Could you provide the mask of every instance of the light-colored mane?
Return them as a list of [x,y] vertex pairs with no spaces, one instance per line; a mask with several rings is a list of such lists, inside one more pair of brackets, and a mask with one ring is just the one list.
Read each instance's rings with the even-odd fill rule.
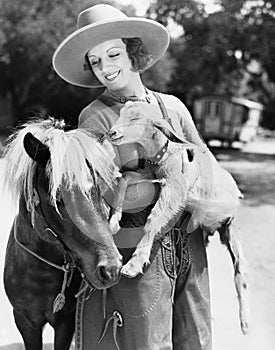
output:
[[111,149],[106,150],[98,141],[96,136],[89,131],[80,128],[64,132],[65,123],[50,118],[45,120],[41,119],[33,120],[25,124],[10,137],[4,156],[6,167],[4,175],[4,185],[7,186],[16,204],[23,193],[29,210],[32,206],[33,190],[33,179],[37,166],[37,162],[31,159],[24,149],[23,142],[25,135],[30,132],[43,143],[49,147],[51,157],[46,168],[46,173],[49,179],[49,194],[51,202],[56,206],[57,195],[61,187],[69,190],[76,186],[88,199],[92,188],[97,186],[99,180],[103,181],[109,187],[113,187],[115,180],[119,175],[117,167],[113,164],[113,156],[110,152]]

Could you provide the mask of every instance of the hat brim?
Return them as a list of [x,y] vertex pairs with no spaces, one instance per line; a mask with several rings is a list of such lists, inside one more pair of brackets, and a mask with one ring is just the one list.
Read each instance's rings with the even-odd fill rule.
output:
[[58,47],[54,53],[52,62],[55,70],[61,78],[74,85],[85,87],[102,87],[94,75],[88,70],[84,70],[85,56],[87,51],[105,41],[120,38],[125,38],[138,37],[142,40],[145,50],[152,56],[152,60],[146,69],[152,66],[165,52],[169,44],[169,35],[165,27],[155,21],[143,18],[129,17],[130,18],[116,19],[107,21],[103,21],[99,23],[88,25],[75,31],[64,40]]

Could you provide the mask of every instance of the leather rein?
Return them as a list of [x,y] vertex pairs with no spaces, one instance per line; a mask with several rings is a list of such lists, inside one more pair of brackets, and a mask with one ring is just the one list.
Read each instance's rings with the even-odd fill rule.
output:
[[[85,292],[88,288],[90,289],[88,295],[86,299],[88,299],[95,290],[95,289],[89,282],[80,266],[75,261],[70,251],[62,240],[57,233],[54,232],[51,228],[47,227],[45,228],[44,232],[48,231],[59,245],[62,249],[64,254],[64,261],[63,265],[59,265],[53,262],[52,262],[36,253],[20,242],[17,236],[17,221],[16,219],[14,229],[14,238],[18,246],[34,257],[48,265],[61,271],[63,271],[64,275],[63,280],[61,291],[56,297],[53,304],[53,313],[60,311],[63,307],[65,303],[65,291],[66,287],[69,287],[76,267],[79,271],[79,272],[84,283],[82,283],[83,286],[74,297],[77,298]],[[38,206],[40,202],[39,196],[35,188],[34,191],[33,198],[35,206]],[[34,226],[34,217],[35,213],[32,213],[32,218],[31,223],[34,230],[36,230]]]

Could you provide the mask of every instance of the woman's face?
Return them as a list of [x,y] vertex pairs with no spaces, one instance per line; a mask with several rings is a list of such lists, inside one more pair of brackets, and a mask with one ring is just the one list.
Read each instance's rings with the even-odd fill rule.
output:
[[136,74],[139,74],[132,70],[132,65],[126,50],[126,46],[121,39],[115,39],[104,42],[95,47],[88,51],[88,58],[94,73],[100,82],[109,89],[115,91],[122,90],[128,87]]

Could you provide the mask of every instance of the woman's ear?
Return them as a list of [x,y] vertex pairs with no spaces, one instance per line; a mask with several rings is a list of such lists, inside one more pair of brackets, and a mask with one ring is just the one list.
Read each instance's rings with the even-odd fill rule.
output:
[[50,152],[48,147],[35,137],[32,133],[28,132],[25,136],[23,142],[24,147],[26,152],[32,159],[36,161],[43,166],[47,166],[46,165],[50,157]]
[[173,142],[186,144],[186,141],[175,132],[171,126],[166,120],[162,119],[160,120],[152,120],[152,125],[163,133],[169,140]]

